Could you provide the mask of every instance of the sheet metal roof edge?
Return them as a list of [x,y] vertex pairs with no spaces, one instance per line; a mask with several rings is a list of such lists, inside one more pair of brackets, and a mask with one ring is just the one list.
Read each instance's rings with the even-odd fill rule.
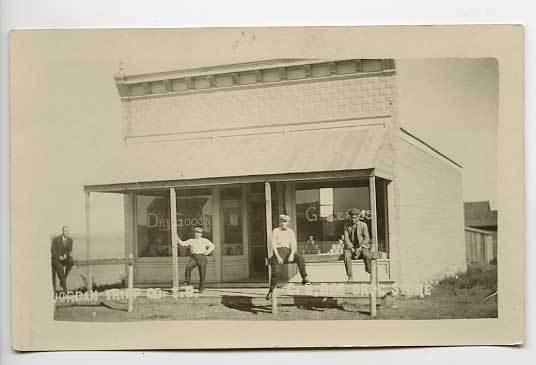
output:
[[435,148],[433,147],[429,144],[405,129],[401,127],[400,128],[401,132],[412,138],[425,146],[437,154],[444,158],[458,167],[463,169],[463,166]]
[[[280,179],[281,176],[295,177],[296,181],[311,179],[306,177],[316,175],[313,179],[319,179],[321,175],[333,175],[327,179],[342,178],[347,179],[368,178],[374,168],[362,168],[364,169],[339,170],[300,172],[296,172],[273,174],[243,175],[239,176],[206,177],[182,179],[166,179],[151,181],[143,181],[115,182],[99,184],[82,184],[84,192],[122,192],[117,188],[124,186],[123,192],[130,191],[144,188],[142,186],[154,184],[161,185],[160,188],[171,187],[180,184],[186,186],[193,182],[202,182],[198,184],[194,186],[208,186],[247,183],[253,182],[272,181],[290,181],[293,179]],[[244,180],[242,181],[236,181],[232,182],[232,180]],[[132,188],[133,185],[140,188]],[[334,175],[342,175],[343,176],[334,176]],[[220,182],[216,183],[217,179]]]

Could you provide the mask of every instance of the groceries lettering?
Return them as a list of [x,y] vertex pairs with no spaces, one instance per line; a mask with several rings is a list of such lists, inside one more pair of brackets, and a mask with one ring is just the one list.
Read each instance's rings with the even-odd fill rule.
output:
[[[334,212],[325,217],[318,214],[318,210],[316,206],[312,206],[306,209],[305,214],[307,221],[312,222],[320,221],[320,220],[329,222],[340,221],[345,221],[350,219],[349,215],[344,211]],[[360,215],[360,219],[365,220],[372,220],[372,210],[363,210]]]

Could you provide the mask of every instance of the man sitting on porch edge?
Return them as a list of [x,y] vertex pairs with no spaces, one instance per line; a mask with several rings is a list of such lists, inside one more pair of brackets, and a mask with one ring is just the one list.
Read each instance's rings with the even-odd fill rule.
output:
[[353,281],[352,259],[356,260],[363,258],[365,266],[365,271],[370,274],[371,270],[371,246],[369,233],[367,224],[359,219],[361,212],[358,208],[353,208],[348,212],[351,218],[351,223],[346,224],[344,228],[344,242],[345,246],[344,251],[344,260],[347,277],[349,282]]
[[288,227],[290,217],[282,213],[279,217],[279,226],[273,230],[271,246],[272,244],[273,254],[271,258],[271,267],[272,273],[269,291],[266,296],[266,300],[270,300],[274,289],[276,288],[279,277],[280,279],[283,264],[296,263],[298,267],[302,280],[302,285],[311,285],[307,275],[305,258],[296,252],[297,246],[296,239],[296,235],[294,231]]

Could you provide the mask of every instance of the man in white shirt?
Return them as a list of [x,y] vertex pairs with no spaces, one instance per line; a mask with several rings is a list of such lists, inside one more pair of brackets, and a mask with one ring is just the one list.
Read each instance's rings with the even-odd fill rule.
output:
[[296,239],[296,235],[294,231],[288,227],[290,219],[290,217],[284,214],[279,216],[279,226],[273,230],[272,237],[272,246],[273,254],[271,261],[272,274],[269,291],[266,297],[269,301],[280,277],[283,265],[289,263],[297,263],[302,280],[302,285],[311,285],[307,275],[305,258],[296,252],[297,246]]
[[199,272],[200,280],[198,289],[198,293],[202,293],[204,289],[205,278],[208,261],[206,256],[210,255],[215,248],[214,244],[209,240],[202,237],[203,229],[197,226],[194,230],[194,238],[182,241],[177,234],[177,242],[182,246],[190,248],[190,257],[185,269],[185,285],[190,285],[191,272],[195,267],[199,267]]

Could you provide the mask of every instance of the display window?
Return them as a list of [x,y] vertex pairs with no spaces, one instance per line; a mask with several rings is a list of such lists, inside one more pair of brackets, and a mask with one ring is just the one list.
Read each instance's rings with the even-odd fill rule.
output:
[[[325,254],[343,254],[343,247],[344,227],[351,222],[349,214],[350,209],[357,208],[361,210],[360,219],[367,224],[370,236],[372,240],[372,216],[368,180],[364,181],[303,183],[296,184],[296,209],[298,252],[302,254],[320,255]],[[382,252],[388,253],[387,215],[385,183],[379,179],[376,185],[378,228],[378,249]]]

